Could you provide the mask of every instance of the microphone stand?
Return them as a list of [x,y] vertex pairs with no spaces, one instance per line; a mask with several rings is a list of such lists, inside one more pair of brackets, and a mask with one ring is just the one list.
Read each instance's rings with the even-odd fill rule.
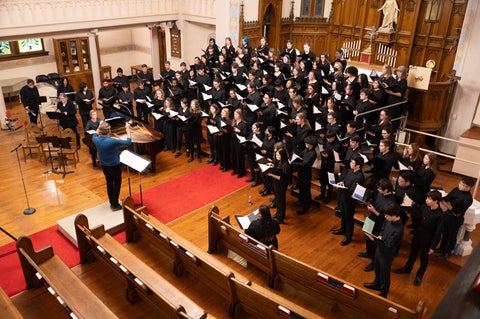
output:
[[23,145],[21,144],[20,144],[15,147],[15,148],[10,151],[12,152],[16,151],[17,160],[19,167],[21,177],[24,191],[25,196],[27,204],[28,207],[22,212],[26,215],[30,215],[34,213],[35,213],[36,209],[30,206],[29,202],[26,188],[24,179],[23,172],[21,167],[20,160],[18,152],[18,149]]

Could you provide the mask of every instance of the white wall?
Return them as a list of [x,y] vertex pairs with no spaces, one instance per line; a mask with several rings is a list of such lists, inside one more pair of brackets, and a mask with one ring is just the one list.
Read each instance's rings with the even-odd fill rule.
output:
[[[480,70],[480,61],[478,58],[478,48],[480,48],[480,38],[477,31],[480,30],[480,6],[477,1],[469,1],[465,18],[457,49],[456,59],[453,67],[456,71],[456,75],[462,77],[458,83],[457,90],[453,101],[453,105],[446,124],[445,130],[439,134],[457,140],[462,133],[471,127],[472,120],[474,119],[475,111],[480,93],[480,80],[478,70]],[[443,142],[439,144],[441,151],[454,155],[456,151],[456,144],[449,142]],[[480,125],[480,114],[477,114],[477,125]]]

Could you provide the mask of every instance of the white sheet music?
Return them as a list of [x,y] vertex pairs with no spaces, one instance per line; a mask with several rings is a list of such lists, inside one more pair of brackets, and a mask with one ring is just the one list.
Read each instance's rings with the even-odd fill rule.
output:
[[207,94],[203,92],[202,93],[202,97],[204,101],[206,101],[212,99],[212,95]]
[[262,147],[263,143],[256,135],[257,134],[253,134],[253,136],[251,140],[251,141],[257,145],[257,146]]
[[366,189],[366,188],[358,184],[357,184],[352,195],[352,198],[357,199],[355,200],[363,201],[365,195]]
[[212,87],[209,86],[205,84],[203,84],[205,91],[209,91]]
[[333,153],[335,162],[341,162],[341,160],[338,152],[334,150]]
[[255,153],[255,160],[258,161],[264,158],[263,156],[257,153]]
[[240,135],[236,134],[237,140],[238,138],[239,143],[244,143],[248,140],[246,138]]
[[210,134],[214,134],[220,132],[220,130],[218,129],[219,128],[213,125],[207,125],[207,128]]
[[161,118],[162,116],[163,118],[163,114],[158,113],[154,112],[151,112],[152,116],[157,120]]
[[375,225],[375,222],[367,216],[365,219],[364,224],[362,228],[362,232],[363,231],[369,234],[372,234],[373,229]]
[[303,158],[302,158],[298,155],[294,153],[293,154],[291,160],[289,162],[291,163],[296,160],[299,159],[299,160],[303,160]]
[[279,111],[280,110],[286,107],[285,106],[283,103],[282,103],[278,101],[277,103],[277,107]]
[[142,103],[142,104],[146,103],[146,100],[144,99],[136,99],[135,101],[138,103]]
[[143,157],[135,153],[128,150],[124,150],[120,155],[120,162],[124,164],[141,173],[142,172],[150,165],[151,161],[146,159]]
[[331,185],[338,188],[346,189],[348,188],[342,185],[338,185],[340,184],[336,183],[336,179],[334,173],[328,172],[327,173],[330,186]]
[[413,201],[406,193],[401,204],[401,206],[406,207],[412,207],[414,202]]
[[313,114],[322,114],[322,113],[318,107],[314,105],[313,108]]
[[236,83],[236,86],[241,90],[239,91],[243,91],[247,89],[247,87],[246,86],[242,84]]
[[399,166],[399,170],[408,170],[408,167],[404,165],[401,161],[398,161]]
[[257,111],[259,108],[257,105],[253,104],[247,104],[248,108],[253,112]]
[[315,131],[321,130],[322,129],[322,125],[320,123],[316,122],[315,123]]
[[262,173],[263,173],[272,167],[270,166],[265,164],[259,163],[258,164],[260,168]]

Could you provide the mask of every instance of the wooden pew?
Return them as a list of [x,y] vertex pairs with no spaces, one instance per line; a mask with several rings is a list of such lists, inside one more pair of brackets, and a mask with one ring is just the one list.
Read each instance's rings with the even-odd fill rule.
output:
[[169,318],[206,318],[208,314],[171,284],[124,247],[106,232],[103,225],[89,230],[88,220],[85,215],[81,214],[75,218],[75,226],[81,262],[83,264],[90,261],[95,257],[106,262],[110,266],[119,274],[125,278],[128,284],[127,293],[127,299],[131,302],[136,301],[140,294],[146,301],[150,303],[163,314]]
[[[243,257],[263,271],[267,273],[267,285],[273,288],[278,288],[280,282],[284,282],[298,290],[304,292],[332,305],[332,309],[355,315],[364,318],[421,318],[424,312],[424,306],[421,300],[416,309],[409,309],[363,289],[323,272],[284,254],[270,247],[260,244],[253,239],[249,239],[252,244],[246,245],[238,238],[243,235],[239,229],[230,225],[228,216],[224,218],[220,218],[217,207],[213,206],[209,212],[209,251],[216,252],[219,244],[232,250]],[[268,263],[260,263],[259,254],[257,248],[259,244],[267,248]],[[263,267],[258,267],[258,263]]]
[[163,255],[174,253],[174,272],[180,276],[184,270],[196,275],[197,279],[226,299],[230,304],[229,315],[237,317],[244,311],[256,318],[274,318],[278,317],[287,318],[318,318],[318,316],[266,289],[261,290],[253,288],[248,280],[233,274],[227,266],[179,235],[152,216],[143,208],[135,209],[133,200],[128,197],[123,202],[123,207],[127,242],[137,241],[141,237],[153,244]]
[[234,227],[229,223],[229,216],[222,218],[219,216],[219,212],[217,206],[212,206],[209,211],[208,216],[208,253],[214,253],[219,252],[221,247],[234,251],[267,274],[267,282],[270,287],[272,285],[273,275],[272,252],[274,249],[273,245],[267,246]]
[[171,257],[173,261],[173,268],[174,272],[177,276],[181,276],[185,270],[195,275],[198,279],[229,302],[229,313],[233,314],[233,307],[235,303],[232,285],[230,278],[235,275],[217,260],[212,258],[205,252],[187,240],[177,234],[168,227],[156,219],[148,214],[146,208],[135,209],[132,197],[127,197],[123,202],[123,208],[126,236],[126,243],[135,242],[142,238],[152,243],[156,250],[162,254]]
[[271,292],[258,286],[254,288],[248,283],[244,283],[233,277],[231,279],[235,290],[237,301],[234,314],[235,318],[242,312],[246,312],[250,314],[255,318],[263,318],[267,319],[276,318],[293,318],[297,319],[306,318],[323,318],[318,315],[306,310],[302,308],[301,312],[296,312],[294,307],[291,307],[292,303],[283,298],[278,296],[276,297],[272,296]]
[[420,310],[416,310],[410,309],[358,287],[333,276],[320,271],[307,264],[286,255],[277,250],[273,250],[272,255],[274,268],[273,288],[278,289],[280,281],[286,283],[293,287],[310,295],[314,295],[319,300],[331,304],[333,308],[343,313],[347,313],[365,318],[421,318],[423,311],[423,302],[419,302]]
[[101,300],[99,300],[95,295],[71,270],[58,256],[54,255],[52,247],[48,246],[38,251],[34,251],[32,243],[28,237],[23,236],[18,239],[16,244],[19,257],[26,282],[29,289],[46,285],[48,289],[66,309],[71,318],[118,318]]
[[0,288],[0,313],[2,318],[17,319],[22,319],[23,317],[11,300],[8,296],[3,289]]

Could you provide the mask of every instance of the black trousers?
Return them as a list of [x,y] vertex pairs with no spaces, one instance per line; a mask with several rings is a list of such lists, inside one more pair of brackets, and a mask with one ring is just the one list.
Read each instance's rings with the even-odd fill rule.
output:
[[110,204],[114,206],[119,204],[119,197],[122,179],[121,172],[121,168],[119,164],[115,166],[101,166],[106,179],[107,188],[107,192]]
[[381,290],[380,295],[386,298],[389,291],[390,285],[390,277],[391,267],[394,257],[395,253],[395,249],[392,249],[392,251],[386,252],[381,252],[377,247],[375,254],[375,278],[374,282],[380,285]]
[[28,112],[28,116],[29,116],[30,123],[34,123],[37,124],[39,112],[39,107],[37,106],[29,106],[29,108],[30,112]]
[[303,210],[309,210],[309,209],[311,205],[311,188],[312,172],[311,167],[306,167],[308,168],[300,168],[298,171],[298,182],[297,182],[299,190],[299,200],[301,201]]
[[464,221],[464,217],[458,217],[447,215],[445,217],[443,233],[442,234],[442,239],[440,247],[441,253],[451,253],[454,249],[456,244],[458,231]]
[[408,271],[411,271],[419,253],[420,253],[420,267],[415,275],[422,278],[427,268],[428,264],[429,255],[428,254],[432,240],[431,236],[424,236],[415,234],[411,241],[411,245],[409,257],[406,264],[404,268]]

